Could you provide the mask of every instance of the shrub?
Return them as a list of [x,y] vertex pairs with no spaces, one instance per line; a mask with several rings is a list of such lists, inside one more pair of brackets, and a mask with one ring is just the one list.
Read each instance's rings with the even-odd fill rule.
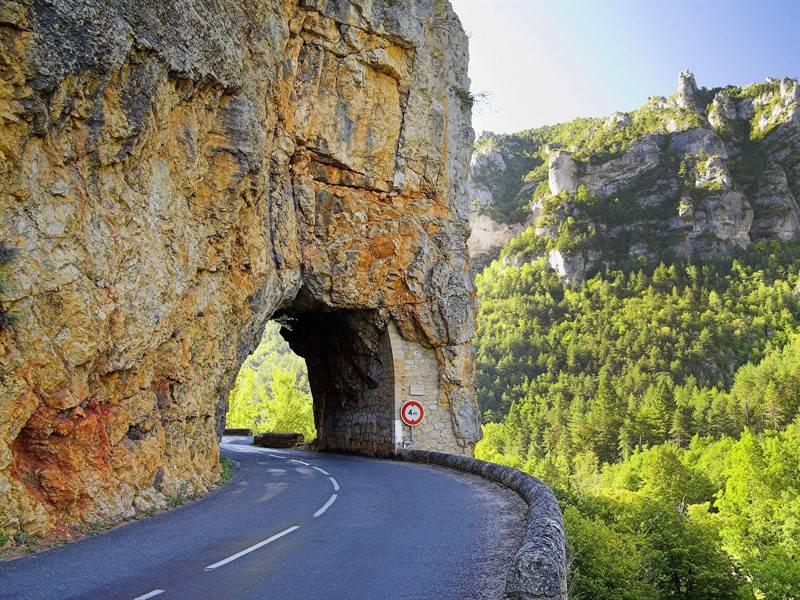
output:
[[220,481],[225,482],[229,481],[233,475],[233,462],[223,455],[220,459],[220,464],[221,470]]

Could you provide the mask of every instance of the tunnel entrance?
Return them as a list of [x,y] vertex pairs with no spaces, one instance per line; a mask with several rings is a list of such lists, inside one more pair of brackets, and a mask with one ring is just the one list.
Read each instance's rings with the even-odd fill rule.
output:
[[[403,339],[391,319],[374,310],[336,310],[304,307],[301,301],[293,306],[275,313],[265,327],[260,345],[243,363],[228,399],[226,427],[252,427],[256,433],[263,431],[294,431],[303,433],[307,441],[314,439],[318,449],[376,455],[390,455],[399,447],[415,446],[435,449],[455,448],[451,411],[440,402],[438,381],[439,373],[435,350]],[[400,405],[410,398],[422,402],[427,410],[424,422],[415,429],[413,443],[410,429],[399,420]]]
[[266,325],[259,346],[243,363],[229,396],[225,426],[252,428],[255,434],[267,431],[298,432],[321,449],[380,455],[391,453],[402,438],[395,430],[395,392],[394,361],[387,324],[378,322],[374,311],[346,310],[295,310],[279,311]]
[[316,438],[312,400],[305,360],[294,353],[280,334],[281,324],[270,320],[266,325],[258,347],[243,362],[228,396],[226,427],[252,429],[255,434],[270,431],[301,432],[307,442]]
[[320,449],[356,452],[370,454],[388,454],[394,451],[397,442],[395,434],[395,385],[393,353],[386,323],[380,323],[373,311],[341,311],[282,312],[277,317],[282,322],[281,333],[295,352],[305,358],[313,402],[314,420]]
[[252,428],[255,434],[267,431],[300,432],[308,442],[314,439],[320,449],[376,454],[390,454],[396,446],[394,361],[388,332],[378,324],[373,311],[350,311],[290,310],[277,313],[266,325],[259,346],[243,363],[229,395],[226,426]]

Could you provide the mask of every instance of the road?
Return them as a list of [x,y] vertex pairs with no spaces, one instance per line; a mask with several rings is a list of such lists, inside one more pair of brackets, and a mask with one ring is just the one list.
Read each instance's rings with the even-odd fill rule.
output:
[[4,600],[145,600],[306,599],[335,600],[457,600],[499,597],[521,527],[524,505],[515,495],[479,478],[433,467],[373,459],[255,448],[248,438],[224,438],[221,452],[236,462],[234,480],[204,498],[60,548],[0,563],[0,597]]

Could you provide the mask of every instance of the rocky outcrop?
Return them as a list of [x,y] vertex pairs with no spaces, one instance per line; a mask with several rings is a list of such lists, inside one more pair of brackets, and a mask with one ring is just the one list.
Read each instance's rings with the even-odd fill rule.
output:
[[[480,435],[472,386],[473,291],[465,249],[468,209],[464,188],[472,138],[468,110],[456,92],[468,87],[466,37],[446,0],[397,2],[378,0],[174,1],[62,0],[46,3],[20,0],[0,4],[0,239],[16,249],[2,303],[17,319],[0,337],[0,533],[40,534],[77,523],[124,518],[179,493],[203,492],[218,476],[218,447],[227,393],[240,363],[255,346],[266,320],[279,314],[295,328],[294,347],[337,369],[309,373],[319,418],[330,417],[337,403],[354,402],[386,379],[379,349],[388,327],[396,325],[404,341],[420,346],[439,368],[434,404],[450,418],[449,438],[465,453]],[[333,345],[329,332],[339,332],[353,344]]]
[[[585,186],[591,192],[600,196],[610,196],[628,186],[638,178],[656,168],[663,159],[659,137],[648,135],[635,142],[630,150],[618,158],[607,161],[597,165],[588,165],[586,174],[581,178],[579,183]],[[578,181],[574,187],[577,189]]]
[[680,108],[692,109],[696,108],[697,103],[698,89],[693,73],[687,69],[679,73],[677,90],[675,98],[676,103]]
[[[680,74],[677,92],[670,98],[654,98],[632,113],[616,113],[605,119],[585,119],[568,124],[505,136],[491,136],[478,142],[484,147],[504,148],[503,159],[507,165],[515,159],[513,150],[540,159],[533,169],[520,176],[516,189],[527,191],[526,210],[507,226],[532,227],[539,239],[536,252],[528,252],[527,243],[513,245],[516,257],[503,253],[503,263],[513,265],[547,258],[546,262],[565,283],[576,284],[597,270],[625,263],[690,257],[699,260],[728,256],[758,240],[791,241],[800,236],[800,211],[795,199],[800,191],[800,120],[798,84],[792,79],[768,79],[764,84],[709,90],[698,87],[690,71]],[[486,196],[493,197],[498,189],[510,183],[486,180]],[[474,205],[475,214],[484,215],[483,205]]]
[[669,139],[668,151],[672,154],[681,157],[689,155],[715,156],[721,158],[728,158],[728,151],[725,144],[717,133],[713,130],[709,128],[693,128],[687,130],[674,133]]
[[751,232],[753,239],[768,239],[775,236],[782,241],[788,241],[794,238],[800,230],[800,210],[791,189],[785,172],[779,164],[773,163],[764,170],[759,178],[752,196],[752,203],[758,218],[753,221]]
[[497,148],[487,147],[483,151],[479,149],[474,152],[471,159],[469,176],[467,184],[467,192],[473,204],[474,208],[483,209],[491,207],[494,202],[494,196],[486,182],[494,179],[506,177],[507,166],[502,154]]
[[742,193],[734,191],[709,196],[696,208],[692,207],[691,200],[679,211],[679,216],[673,223],[677,230],[685,229],[686,235],[681,241],[682,246],[676,246],[679,255],[686,256],[701,254],[708,256],[724,254],[734,248],[746,248],[751,241],[749,236],[753,220],[753,211]]
[[524,226],[520,224],[511,224],[499,223],[487,215],[476,212],[470,215],[469,223],[471,234],[468,240],[468,248],[470,255],[484,255],[504,246],[523,230]]
[[577,168],[572,156],[567,152],[559,150],[550,151],[548,170],[548,181],[551,195],[557,195],[563,192],[568,194],[573,193],[577,190],[578,184],[578,177]]
[[500,249],[504,246],[523,229],[522,224],[511,224],[499,222],[490,215],[495,199],[490,186],[492,181],[506,177],[507,166],[501,152],[492,146],[474,151],[472,156],[467,184],[467,195],[470,200],[470,214],[469,218],[470,234],[467,245],[470,256],[479,263],[495,258]]
[[[574,286],[582,284],[589,270],[597,267],[600,263],[602,256],[599,252],[590,250],[570,253],[563,252],[557,249],[552,249],[547,252],[547,264],[556,274],[563,283],[570,286]],[[530,258],[536,261],[536,256]]]
[[709,108],[708,115],[709,124],[716,130],[722,130],[729,129],[736,121],[738,117],[737,105],[736,100],[732,94],[722,91],[715,95]]
[[478,145],[472,155],[467,186],[467,196],[470,208],[470,226],[471,232],[468,242],[469,254],[475,267],[479,268],[496,258],[500,250],[515,236],[525,228],[522,222],[513,222],[514,216],[504,215],[505,207],[529,202],[533,189],[528,184],[520,179],[533,165],[533,161],[517,148],[500,148],[490,144],[484,146]]

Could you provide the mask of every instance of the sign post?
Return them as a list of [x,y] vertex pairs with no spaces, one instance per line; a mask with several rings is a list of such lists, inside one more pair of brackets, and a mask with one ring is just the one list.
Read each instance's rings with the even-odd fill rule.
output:
[[421,403],[415,400],[404,402],[401,408],[400,413],[401,419],[410,429],[411,442],[414,443],[414,427],[418,426],[424,420],[425,410]]

